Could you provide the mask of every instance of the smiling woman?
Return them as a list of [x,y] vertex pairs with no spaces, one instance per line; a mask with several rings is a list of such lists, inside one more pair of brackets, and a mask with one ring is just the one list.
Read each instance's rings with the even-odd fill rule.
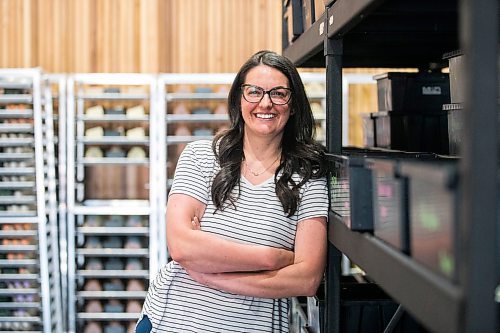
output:
[[228,98],[231,127],[216,136],[213,141],[199,141],[188,144],[179,159],[167,205],[167,235],[169,252],[173,260],[163,267],[150,286],[136,332],[289,332],[288,314],[289,296],[314,295],[323,275],[326,253],[326,222],[328,202],[323,156],[325,148],[313,140],[314,121],[301,79],[296,69],[288,59],[271,51],[262,51],[253,55],[242,67],[235,77]]

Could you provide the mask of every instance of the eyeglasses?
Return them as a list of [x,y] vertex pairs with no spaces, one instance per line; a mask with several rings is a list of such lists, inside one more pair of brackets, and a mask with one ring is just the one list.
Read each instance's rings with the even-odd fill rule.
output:
[[241,87],[243,94],[245,100],[250,103],[259,103],[263,98],[265,94],[268,94],[271,101],[274,105],[283,105],[288,103],[291,97],[292,93],[291,89],[283,87],[276,87],[266,91],[262,88],[258,86],[247,84],[243,84]]

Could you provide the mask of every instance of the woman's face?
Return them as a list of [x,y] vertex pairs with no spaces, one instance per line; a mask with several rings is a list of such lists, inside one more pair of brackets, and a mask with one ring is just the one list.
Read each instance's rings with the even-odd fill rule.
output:
[[[290,116],[290,100],[287,104],[281,105],[272,104],[269,94],[265,94],[260,102],[254,103],[248,102],[243,96],[242,90],[241,104],[242,116],[245,123],[245,135],[268,136],[282,136],[286,124]],[[266,91],[270,90],[277,87],[290,88],[287,77],[282,73],[276,69],[265,65],[260,65],[248,71],[244,84],[259,87]],[[276,100],[280,97],[280,89],[274,93]]]

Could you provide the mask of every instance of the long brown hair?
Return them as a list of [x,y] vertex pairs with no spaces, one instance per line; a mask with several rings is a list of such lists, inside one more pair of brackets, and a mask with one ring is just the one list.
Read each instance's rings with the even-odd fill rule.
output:
[[[241,163],[243,159],[243,146],[244,122],[241,112],[241,85],[245,83],[247,73],[253,68],[260,65],[265,65],[278,70],[287,77],[292,93],[290,109],[290,117],[285,127],[281,144],[282,156],[274,177],[276,186],[276,193],[283,207],[284,212],[290,217],[296,212],[299,202],[299,190],[309,179],[323,177],[326,173],[326,167],[324,161],[325,147],[313,139],[315,130],[313,114],[300,75],[291,61],[285,57],[270,51],[260,51],[255,54],[241,67],[232,84],[228,98],[230,125],[229,129],[219,134],[214,138],[212,147],[221,168],[213,180],[211,191],[212,199],[217,209],[223,210],[225,205],[228,201],[233,205],[236,198],[232,192],[239,184],[241,173]],[[291,176],[296,173],[302,177],[297,184]]]

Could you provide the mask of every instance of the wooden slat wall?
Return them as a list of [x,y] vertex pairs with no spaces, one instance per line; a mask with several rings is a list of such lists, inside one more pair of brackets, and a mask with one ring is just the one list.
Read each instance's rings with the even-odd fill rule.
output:
[[0,67],[41,67],[47,72],[234,72],[249,55],[260,49],[281,50],[281,0],[70,0],[0,0]]
[[[281,24],[282,0],[42,0],[0,0],[0,68],[11,67],[40,67],[47,73],[76,72],[135,72],[144,73],[235,72],[250,55],[261,48],[281,52]],[[350,143],[356,145],[362,144],[361,119],[358,113],[374,111],[376,93],[373,86],[352,88],[349,104],[350,116]]]

